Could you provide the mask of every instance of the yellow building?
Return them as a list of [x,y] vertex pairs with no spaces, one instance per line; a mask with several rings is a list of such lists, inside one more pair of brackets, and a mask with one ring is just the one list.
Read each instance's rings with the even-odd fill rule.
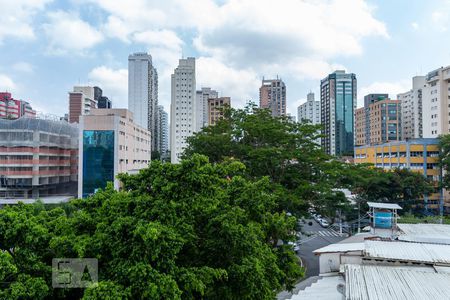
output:
[[[425,138],[406,141],[395,141],[378,145],[368,146],[370,145],[355,147],[354,154],[354,163],[368,163],[372,164],[376,167],[387,170],[397,168],[406,168],[424,174],[427,178],[433,180],[436,184],[440,181],[441,171],[439,167],[439,154],[438,139],[430,138]],[[435,193],[424,197],[424,206],[428,209],[439,213],[439,206],[441,194],[437,188]],[[443,191],[442,196],[444,200],[444,212],[450,212],[450,198],[448,192]]]

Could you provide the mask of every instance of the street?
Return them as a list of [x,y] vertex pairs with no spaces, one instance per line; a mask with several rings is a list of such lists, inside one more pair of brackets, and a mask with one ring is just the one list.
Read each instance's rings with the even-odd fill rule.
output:
[[[306,272],[305,279],[312,276],[317,276],[319,273],[319,261],[318,257],[313,254],[312,251],[330,244],[338,242],[346,238],[340,236],[338,232],[330,228],[324,228],[319,225],[314,219],[306,219],[305,224],[301,224],[303,225],[302,231],[307,234],[303,235],[299,241],[300,247],[299,255],[302,260],[304,265],[306,268]],[[307,225],[311,221],[313,225]]]

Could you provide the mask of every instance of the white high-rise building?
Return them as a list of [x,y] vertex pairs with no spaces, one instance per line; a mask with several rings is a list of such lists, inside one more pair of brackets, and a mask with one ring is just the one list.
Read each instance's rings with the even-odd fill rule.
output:
[[426,83],[422,93],[423,121],[423,138],[435,138],[442,134],[448,134],[450,131],[450,117],[449,113],[450,111],[449,107],[450,93],[450,66],[442,67],[427,74],[425,79]]
[[134,123],[151,131],[152,141],[152,151],[157,150],[157,137],[158,137],[156,120],[157,118],[158,94],[158,76],[156,68],[152,65],[152,58],[150,54],[140,52],[129,55],[128,60],[128,109],[134,114]]
[[158,151],[160,154],[162,159],[165,159],[167,155],[169,149],[168,148],[169,141],[168,136],[169,138],[168,131],[169,131],[168,126],[169,122],[168,118],[168,114],[164,109],[163,105],[158,105],[157,124],[158,128],[157,129],[158,135],[159,133],[158,140]]
[[196,131],[199,131],[204,127],[209,125],[208,104],[208,100],[210,99],[214,99],[218,98],[218,92],[208,87],[206,87],[196,92],[196,118],[197,124]]
[[195,58],[189,56],[188,58],[179,60],[179,65],[174,71],[171,77],[171,128],[170,133],[171,163],[179,163],[180,157],[187,144],[185,139],[193,135],[197,128],[196,115],[196,90],[195,67]]
[[402,140],[416,139],[424,137],[423,134],[422,106],[422,101],[423,89],[425,85],[425,76],[416,76],[412,78],[412,89],[406,92],[397,95],[397,99],[401,101],[401,109],[402,131]]
[[316,125],[321,123],[320,114],[320,101],[315,101],[314,97],[314,93],[311,92],[307,94],[307,102],[304,103],[299,106],[298,107],[298,116],[297,114],[298,120],[296,120],[300,123],[304,120],[308,120],[311,124]]

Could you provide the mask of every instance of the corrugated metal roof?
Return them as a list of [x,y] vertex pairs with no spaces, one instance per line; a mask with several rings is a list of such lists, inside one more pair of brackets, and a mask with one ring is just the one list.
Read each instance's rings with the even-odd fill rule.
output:
[[345,265],[344,268],[346,284],[345,289],[345,299],[352,300],[356,299],[363,300],[402,300],[406,299],[411,300],[434,300],[439,299],[441,300],[450,299],[450,274],[446,273],[437,273],[420,271],[413,268],[408,269],[404,268],[380,266],[368,265]]
[[387,203],[369,202],[367,202],[368,206],[371,207],[376,208],[393,209],[401,209],[403,208],[398,205],[399,204]]
[[365,245],[362,241],[361,243],[348,243],[338,244],[340,243],[335,244],[331,244],[327,246],[315,250],[312,252],[318,254],[321,253],[325,253],[342,252],[357,251],[361,251],[365,249]]
[[388,241],[365,241],[364,257],[380,258],[400,260],[430,263],[437,263],[450,264],[450,245],[427,244],[423,243],[416,243]]
[[450,244],[450,225],[436,224],[397,224],[399,228],[403,233],[398,236],[399,240],[414,242],[424,243],[443,244]]

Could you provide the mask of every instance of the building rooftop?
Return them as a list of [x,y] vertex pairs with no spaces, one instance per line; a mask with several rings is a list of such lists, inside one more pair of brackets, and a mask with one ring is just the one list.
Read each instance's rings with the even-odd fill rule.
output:
[[365,243],[363,242],[358,242],[356,243],[344,243],[340,244],[340,243],[335,244],[331,244],[313,251],[313,253],[318,254],[326,253],[341,252],[362,251],[365,249]]
[[370,208],[393,209],[402,209],[398,204],[386,203],[368,202],[367,203]]
[[371,265],[350,265],[343,266],[345,281],[345,299],[371,299],[384,300],[388,299],[397,300],[401,300],[450,299],[450,274],[445,272],[438,272],[434,269],[425,270],[424,268],[406,267],[394,267]]
[[15,199],[0,199],[0,205],[16,205],[19,203],[30,204],[34,203],[39,200],[40,201],[45,204],[56,204],[68,202],[75,197],[71,196],[50,196],[48,197],[41,197],[38,199],[27,199],[23,198]]
[[309,300],[313,299],[320,300],[318,299],[335,300],[342,300],[342,294],[338,292],[337,287],[338,285],[342,285],[345,282],[343,277],[338,275],[333,276],[321,277],[318,281],[314,283],[310,286],[301,291],[297,294],[293,295],[290,299],[295,300]]
[[450,264],[450,245],[427,244],[423,243],[416,243],[392,241],[364,241],[364,257],[377,258],[382,258],[390,260],[398,260],[412,262],[418,262],[436,264]]
[[445,244],[450,245],[450,225],[436,224],[396,224],[400,230],[400,234],[398,237],[399,240],[413,242],[424,243],[441,244]]

